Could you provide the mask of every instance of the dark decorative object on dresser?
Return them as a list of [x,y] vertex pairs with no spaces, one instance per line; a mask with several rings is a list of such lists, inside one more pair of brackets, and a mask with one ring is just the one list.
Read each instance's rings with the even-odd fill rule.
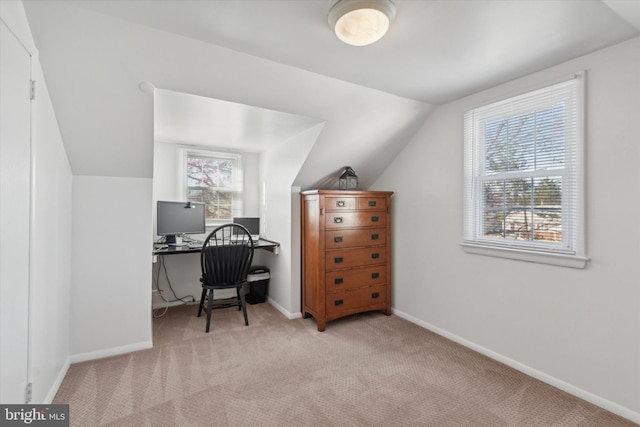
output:
[[354,170],[349,166],[345,166],[344,171],[339,178],[339,190],[357,190],[358,182],[358,178]]

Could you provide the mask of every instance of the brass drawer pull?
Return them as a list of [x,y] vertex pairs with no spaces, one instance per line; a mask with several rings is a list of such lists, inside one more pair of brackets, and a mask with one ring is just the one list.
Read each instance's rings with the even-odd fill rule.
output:
[[334,237],[334,243],[339,243],[343,242],[343,237],[342,236],[338,236]]
[[339,207],[344,207],[346,204],[344,200],[339,200],[337,201],[336,202],[336,206]]
[[375,272],[371,274],[371,278],[374,279],[376,279],[380,277],[380,274],[377,272]]
[[334,217],[334,223],[341,223],[343,222],[343,218],[341,217]]
[[369,201],[368,204],[370,207],[375,207],[377,203],[375,202],[377,201]]
[[376,259],[379,258],[380,254],[379,256],[379,253],[372,253],[371,256],[372,259]]
[[379,292],[375,292],[371,294],[371,297],[375,299],[375,298],[379,298],[380,295]]
[[335,278],[334,280],[334,284],[338,285],[343,284],[344,281],[343,278]]
[[343,299],[337,299],[339,300],[335,300],[334,303],[335,306],[339,306],[343,304]]
[[371,236],[371,240],[378,240],[379,238],[379,234],[372,234]]
[[343,257],[334,257],[334,262],[337,263],[342,263],[343,261]]
[[372,216],[371,219],[372,222],[377,222],[379,221],[379,217],[377,216]]

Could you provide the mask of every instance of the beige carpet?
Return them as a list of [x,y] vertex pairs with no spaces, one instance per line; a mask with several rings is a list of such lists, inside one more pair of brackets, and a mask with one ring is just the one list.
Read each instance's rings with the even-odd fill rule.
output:
[[205,317],[196,318],[197,305],[171,308],[165,317],[154,320],[154,349],[72,365],[53,403],[69,403],[72,426],[385,426],[637,426],[632,423],[447,340],[395,316],[388,317],[380,312],[361,314],[329,323],[325,332],[318,333],[314,319],[287,320],[267,303],[248,306],[250,327],[244,326],[241,312],[232,309],[214,310],[210,334],[205,334]]

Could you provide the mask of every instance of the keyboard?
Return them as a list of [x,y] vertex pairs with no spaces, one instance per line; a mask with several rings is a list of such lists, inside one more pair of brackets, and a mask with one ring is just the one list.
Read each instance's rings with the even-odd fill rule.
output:
[[202,247],[203,243],[203,242],[198,241],[194,241],[192,242],[188,242],[187,245],[190,248],[198,248]]

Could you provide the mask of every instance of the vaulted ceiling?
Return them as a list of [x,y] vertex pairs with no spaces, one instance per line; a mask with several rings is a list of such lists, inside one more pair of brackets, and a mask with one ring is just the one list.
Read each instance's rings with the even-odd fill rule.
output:
[[302,69],[427,103],[441,103],[556,64],[638,35],[638,29],[624,19],[640,20],[633,12],[639,13],[638,1],[562,0],[505,1],[501,0],[396,0],[397,16],[386,37],[377,43],[366,47],[357,48],[341,43],[327,26],[327,14],[335,0],[221,0],[208,1],[196,0],[84,0],[75,4],[84,8]]
[[[340,42],[327,26],[327,14],[335,0],[117,0],[49,1],[23,0],[74,174],[143,177],[152,175],[153,99],[138,90],[139,82],[148,81],[165,91],[195,95],[192,101],[202,103],[211,98],[219,117],[225,117],[220,108],[228,107],[227,116],[249,128],[254,151],[264,149],[273,141],[255,142],[264,134],[282,141],[324,120],[327,124],[299,175],[298,184],[304,187],[344,164],[352,164],[370,183],[412,136],[434,106],[640,35],[640,2],[620,0],[495,1],[491,0],[395,0],[398,15],[384,39],[367,47],[351,47]],[[173,139],[185,123],[166,122],[174,137],[156,131],[156,138]],[[183,135],[196,132],[194,120],[188,120]],[[168,119],[186,116],[168,114]]]

